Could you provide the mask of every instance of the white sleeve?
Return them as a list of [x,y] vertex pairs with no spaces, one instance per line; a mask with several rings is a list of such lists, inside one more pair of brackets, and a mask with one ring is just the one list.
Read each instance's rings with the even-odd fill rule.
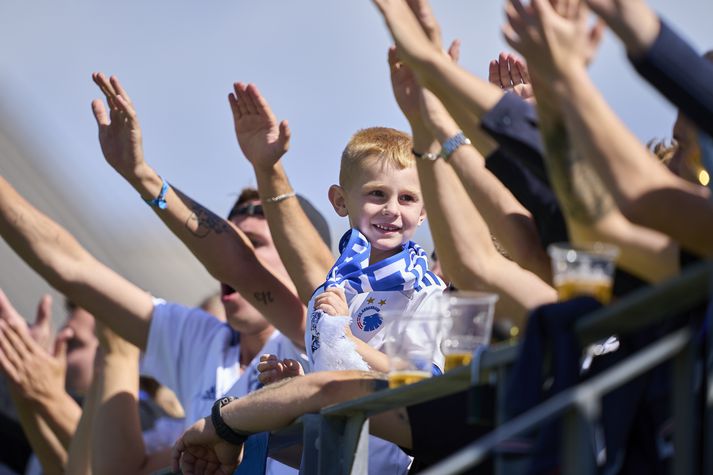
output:
[[147,346],[142,362],[141,373],[152,377],[175,392],[184,408],[195,390],[195,386],[205,369],[205,364],[208,358],[207,354],[212,348],[211,342],[215,340],[217,334],[228,331],[226,324],[199,308],[191,308],[176,304],[156,300],[151,321]]

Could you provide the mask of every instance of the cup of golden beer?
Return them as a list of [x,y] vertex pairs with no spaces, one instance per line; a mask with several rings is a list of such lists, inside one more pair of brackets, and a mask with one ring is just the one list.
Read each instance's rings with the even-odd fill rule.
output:
[[558,243],[548,246],[548,252],[552,259],[553,277],[553,282],[558,293],[558,300],[563,301],[579,296],[585,295],[592,296],[603,304],[609,303],[611,299],[616,260],[619,254],[619,249],[613,245],[601,243],[594,243],[586,245],[574,245],[567,243]]
[[383,348],[388,358],[389,364],[388,380],[390,389],[417,382],[432,376],[433,372],[434,361],[438,359],[436,349],[440,326],[441,314],[439,308],[435,308],[431,311],[420,311],[413,314],[406,314],[399,312],[381,312],[385,325],[384,331],[385,335]]
[[444,315],[442,325],[442,340],[440,346],[445,358],[444,371],[470,364],[473,354],[478,348],[489,344],[491,335],[495,303],[498,299],[498,295],[490,293],[457,291],[444,294],[441,301]]

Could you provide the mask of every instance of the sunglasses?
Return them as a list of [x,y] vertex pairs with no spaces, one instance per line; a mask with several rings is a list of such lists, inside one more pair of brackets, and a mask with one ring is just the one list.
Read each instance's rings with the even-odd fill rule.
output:
[[234,207],[229,214],[227,219],[231,219],[237,216],[259,216],[263,217],[264,213],[262,205],[250,203],[250,204],[239,206]]

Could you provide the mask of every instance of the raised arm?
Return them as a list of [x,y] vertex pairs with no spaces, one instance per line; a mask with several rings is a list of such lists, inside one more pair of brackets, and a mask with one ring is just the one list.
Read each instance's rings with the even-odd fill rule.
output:
[[611,28],[620,37],[624,44],[631,62],[638,72],[686,115],[713,137],[713,66],[676,33],[642,0],[587,0],[590,6]]
[[[9,382],[10,395],[19,415],[20,422],[27,437],[46,474],[62,473],[67,462],[67,452],[81,414],[81,409],[65,390],[66,356],[66,348],[67,340],[71,335],[66,332],[58,336],[56,340],[54,354],[50,354],[30,336],[30,330],[22,317],[18,314],[2,291],[0,291],[0,368]],[[38,308],[38,315],[36,325],[49,327],[50,311],[50,300],[44,297]]]
[[[236,289],[274,325],[296,343],[303,340],[305,314],[306,310],[294,293],[292,283],[264,265],[258,257],[248,237],[232,223],[220,217],[176,189],[166,184],[165,205],[153,206],[157,215],[203,264],[212,276]],[[158,197],[165,182],[144,159],[140,127],[134,106],[117,78],[106,79],[100,72],[92,76],[105,95],[110,109],[109,115],[100,99],[93,101],[92,106],[99,129],[99,138],[103,153],[108,163],[135,188],[143,199],[149,201]],[[263,296],[269,292],[273,301],[267,301]]]
[[[706,189],[686,182],[673,174],[651,156],[613,112],[589,78],[585,68],[586,61],[576,43],[568,40],[586,25],[586,8],[580,4],[575,19],[562,18],[545,0],[533,0],[532,6],[523,7],[518,0],[512,0],[507,10],[509,22],[505,29],[506,40],[527,58],[531,73],[551,86],[562,111],[562,115],[576,152],[590,161],[597,173],[611,193],[623,214],[634,223],[659,231],[669,236],[686,248],[703,255],[713,255],[713,245],[707,236],[713,229],[713,205],[708,199],[710,192]],[[523,22],[529,22],[535,27],[528,30]],[[549,35],[542,34],[547,28]]]
[[97,368],[94,384],[95,395],[92,434],[93,443],[91,461],[93,473],[110,475],[127,473],[138,474],[148,474],[170,465],[170,450],[147,455],[142,436],[138,403],[139,379],[139,349],[122,339],[105,327],[98,325],[97,332],[100,344],[96,364]]
[[[473,146],[461,146],[449,157],[449,161],[466,190],[472,202],[489,226],[495,236],[515,262],[538,275],[542,280],[549,281],[551,277],[549,259],[539,245],[538,233],[531,214],[517,200],[507,188],[486,168],[483,156]],[[424,119],[430,124],[427,117],[422,115],[419,109],[418,100],[420,88],[409,68],[398,61],[396,51],[391,49],[389,55],[392,85],[398,103],[411,124],[414,136],[427,125],[419,123]],[[442,144],[459,132],[459,128],[446,112],[439,108],[437,112],[440,118],[442,112],[448,117],[442,125],[427,132],[435,135],[435,139]]]
[[153,303],[150,295],[129,282],[95,259],[63,228],[36,209],[20,196],[4,178],[0,176],[0,234],[20,257],[54,287],[78,305],[103,319],[105,323],[128,340],[142,348],[146,345],[150,320],[153,309]]
[[325,277],[334,262],[334,257],[309,220],[296,198],[280,160],[288,150],[290,133],[287,121],[278,122],[269,105],[256,86],[234,83],[234,94],[229,95],[237,139],[243,153],[253,166],[257,180],[258,189],[275,245],[303,303],[307,304],[315,289],[324,282]]
[[[429,215],[429,224],[443,268],[457,288],[465,290],[485,290],[497,292],[501,297],[495,309],[498,316],[513,318],[521,326],[527,314],[533,307],[556,301],[556,292],[543,279],[502,256],[493,245],[489,226],[480,211],[481,207],[473,204],[473,196],[469,196],[450,164],[442,159],[432,160],[418,160],[419,176]],[[442,142],[457,132],[457,126],[436,98],[427,91],[423,91],[423,116],[432,134]],[[431,140],[421,137],[421,132],[414,130],[414,147],[422,147]],[[453,155],[464,155],[478,153],[469,145],[461,145]],[[494,198],[487,193],[496,191],[487,188],[480,192],[482,199]],[[538,246],[535,240],[531,246]],[[481,173],[488,172],[482,168]]]
[[[521,268],[498,253],[492,241],[489,228],[450,165],[442,159],[432,161],[417,158],[417,163],[423,196],[429,215],[429,223],[440,260],[446,272],[458,288],[473,290],[492,290],[502,294],[497,309],[499,315],[516,318],[520,324],[528,310],[536,305],[556,300],[555,291],[535,275]],[[396,60],[395,52],[390,51],[391,80],[395,98],[411,126],[414,140],[414,150],[420,153],[428,151],[437,152],[440,147],[434,136],[444,141],[453,136],[458,131],[458,127],[435,96],[426,91],[422,92],[409,68]],[[458,154],[478,154],[471,146],[463,145],[456,150],[451,160]],[[489,202],[495,215],[497,197],[478,191]]]

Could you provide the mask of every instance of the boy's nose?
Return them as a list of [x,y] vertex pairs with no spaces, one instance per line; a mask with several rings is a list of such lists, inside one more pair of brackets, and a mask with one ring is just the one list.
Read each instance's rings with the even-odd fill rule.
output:
[[396,200],[388,200],[384,205],[382,209],[382,214],[385,215],[397,215],[399,211],[398,212],[399,209],[398,204]]

